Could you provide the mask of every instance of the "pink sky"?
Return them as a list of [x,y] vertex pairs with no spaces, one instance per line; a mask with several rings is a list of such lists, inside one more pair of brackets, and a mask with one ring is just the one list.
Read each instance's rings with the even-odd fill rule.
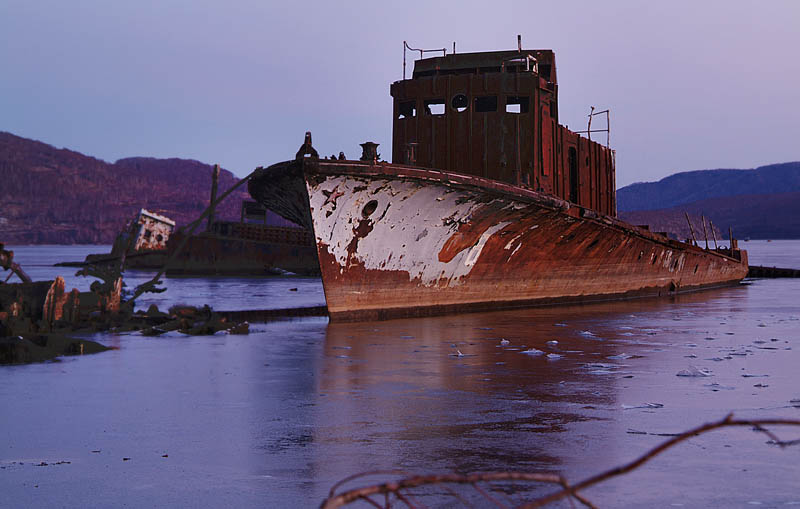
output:
[[209,2],[199,1],[79,2],[2,0],[0,8],[0,129],[111,161],[128,156],[181,157],[219,163],[242,177],[256,167],[292,157],[309,129],[320,153],[359,154],[359,142],[378,141],[386,158],[390,156],[391,122],[390,83],[402,77],[402,40],[418,47],[456,47],[461,52],[515,48],[518,32],[526,48],[552,48],[556,52],[560,91],[560,119],[574,129],[584,128],[589,106],[612,109],[612,145],[617,151],[617,184],[656,180],[679,171],[710,168],[745,168],[800,159],[800,56],[800,1],[544,2],[397,2],[385,7],[381,2]]

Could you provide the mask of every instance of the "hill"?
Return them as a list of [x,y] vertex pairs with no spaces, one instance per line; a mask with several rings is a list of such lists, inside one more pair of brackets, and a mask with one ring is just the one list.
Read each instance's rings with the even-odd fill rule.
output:
[[618,207],[620,219],[636,224],[648,224],[652,230],[669,232],[681,239],[689,238],[689,230],[684,213],[690,213],[695,229],[702,231],[699,218],[701,214],[710,219],[726,236],[729,227],[737,238],[800,238],[800,161],[764,166],[749,170],[731,170],[727,169],[684,172],[667,177],[657,182],[633,184],[617,190]]
[[748,170],[722,169],[682,172],[667,177],[657,182],[631,184],[622,188],[617,191],[618,211],[632,211],[665,209],[713,198],[755,194],[768,194],[800,191],[800,162],[779,163]]
[[719,239],[720,231],[727,240],[729,226],[736,238],[765,238],[769,239],[800,238],[800,192],[748,195],[703,200],[668,209],[619,212],[620,218],[634,224],[648,224],[653,231],[667,231],[682,240],[689,238],[690,232],[684,213],[689,213],[697,238],[702,239],[701,213],[713,221]]
[[[197,218],[207,206],[209,200],[212,166],[197,161],[180,159],[129,158],[110,163],[66,149],[59,149],[44,143],[0,131],[0,241],[10,244],[36,244],[111,243],[116,235],[142,207],[175,219],[179,226]],[[221,204],[217,217],[232,219],[238,218],[241,200],[247,196],[246,188],[235,192]],[[220,193],[239,180],[230,172],[222,169],[219,182]]]

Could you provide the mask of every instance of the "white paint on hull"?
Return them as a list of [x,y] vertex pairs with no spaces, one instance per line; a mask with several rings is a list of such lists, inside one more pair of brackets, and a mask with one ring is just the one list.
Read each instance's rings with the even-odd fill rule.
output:
[[[475,209],[488,204],[477,201],[473,194],[440,186],[422,185],[412,181],[361,178],[350,176],[331,176],[317,184],[309,182],[308,189],[317,242],[324,244],[343,270],[355,264],[361,264],[367,269],[408,272],[409,280],[417,280],[424,286],[455,286],[461,284],[461,278],[469,273],[479,259],[486,242],[510,223],[502,222],[489,226],[473,246],[467,246],[447,262],[439,261],[439,254],[449,238],[458,231],[459,226],[469,222]],[[372,228],[366,239],[356,239],[359,225]],[[365,206],[372,201],[376,202],[373,211],[366,216]],[[504,207],[511,209],[522,208],[519,203],[504,203]]]

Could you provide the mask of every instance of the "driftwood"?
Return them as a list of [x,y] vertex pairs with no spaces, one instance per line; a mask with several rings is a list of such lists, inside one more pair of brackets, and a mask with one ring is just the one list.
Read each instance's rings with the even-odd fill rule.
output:
[[[408,490],[424,486],[437,485],[467,507],[470,503],[445,484],[471,485],[487,502],[502,508],[511,506],[498,500],[478,484],[505,481],[517,481],[540,482],[560,485],[562,490],[516,505],[520,509],[536,508],[567,498],[572,504],[574,499],[586,507],[595,507],[590,501],[581,495],[580,491],[638,468],[656,456],[681,442],[716,429],[731,427],[749,427],[770,437],[769,443],[783,447],[800,444],[800,440],[786,441],[781,440],[765,426],[800,426],[800,419],[761,419],[749,420],[734,419],[732,413],[720,420],[704,424],[679,434],[651,449],[631,462],[597,474],[575,484],[571,485],[561,475],[544,473],[508,472],[493,472],[463,475],[454,474],[410,476],[397,480],[349,490],[337,493],[338,489],[344,484],[366,476],[379,475],[408,475],[403,472],[393,471],[382,471],[366,472],[348,477],[333,486],[328,497],[321,504],[321,509],[335,509],[357,501],[364,501],[378,508],[390,508],[395,503],[400,502],[402,507],[419,508],[424,506],[415,502]],[[376,501],[374,496],[382,496],[382,501]]]

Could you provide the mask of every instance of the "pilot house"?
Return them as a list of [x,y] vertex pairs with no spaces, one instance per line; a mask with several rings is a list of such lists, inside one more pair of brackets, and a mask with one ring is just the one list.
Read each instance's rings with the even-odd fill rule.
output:
[[607,215],[616,216],[614,154],[612,150],[575,133],[558,124],[558,88],[554,53],[550,50],[516,50],[510,51],[454,54],[417,60],[411,78],[393,83],[391,89],[394,105],[392,157],[394,162],[478,176],[523,186],[552,195]]

